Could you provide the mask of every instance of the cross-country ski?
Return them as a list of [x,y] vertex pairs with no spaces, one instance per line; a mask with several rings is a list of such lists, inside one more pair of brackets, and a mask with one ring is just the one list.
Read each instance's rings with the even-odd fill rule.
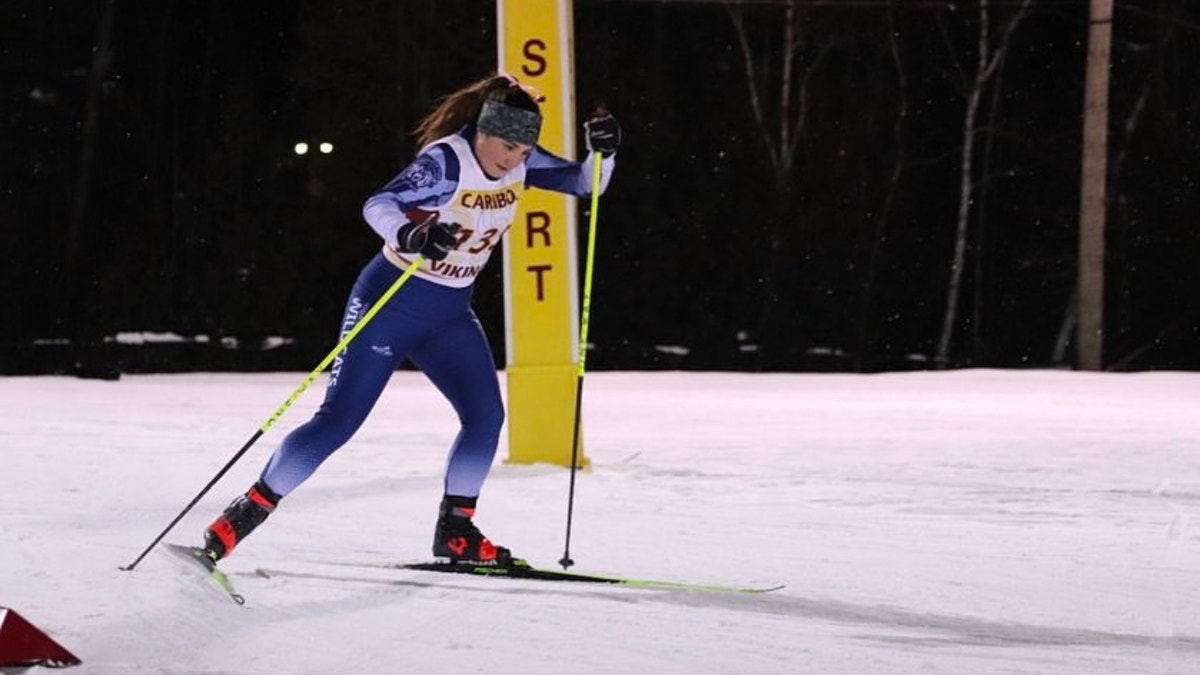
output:
[[162,543],[163,549],[183,567],[196,575],[197,579],[202,579],[207,585],[221,593],[236,604],[241,605],[245,604],[245,598],[235,588],[225,573],[219,569],[205,556],[203,549],[171,543]]
[[[687,582],[619,575],[578,572],[572,572],[536,567],[523,560],[517,559],[509,565],[499,565],[463,562],[434,561],[397,563],[325,561],[321,564],[341,567],[382,569],[415,572],[426,572],[506,579],[585,583],[652,589],[726,593],[767,593],[785,588],[783,584],[756,586]],[[260,576],[282,575],[289,574],[286,570],[258,569]]]

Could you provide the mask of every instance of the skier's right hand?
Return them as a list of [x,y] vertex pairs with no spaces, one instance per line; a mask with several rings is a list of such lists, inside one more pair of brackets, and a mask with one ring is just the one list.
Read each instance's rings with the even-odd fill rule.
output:
[[456,247],[458,231],[462,228],[456,223],[442,223],[437,220],[438,213],[414,209],[405,214],[411,219],[397,231],[397,247],[400,251],[420,254],[434,261],[440,261],[447,257],[448,253]]

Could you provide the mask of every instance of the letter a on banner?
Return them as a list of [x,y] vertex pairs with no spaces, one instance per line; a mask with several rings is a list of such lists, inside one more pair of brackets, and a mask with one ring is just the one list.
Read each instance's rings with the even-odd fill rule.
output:
[[[576,198],[536,189],[521,194],[519,211],[503,248],[504,259],[509,453],[508,461],[516,463],[546,462],[570,466],[573,441],[578,327],[576,252]],[[570,0],[498,0],[499,68],[543,92],[541,146],[565,158],[575,158],[572,14]],[[579,464],[587,464],[580,449]]]

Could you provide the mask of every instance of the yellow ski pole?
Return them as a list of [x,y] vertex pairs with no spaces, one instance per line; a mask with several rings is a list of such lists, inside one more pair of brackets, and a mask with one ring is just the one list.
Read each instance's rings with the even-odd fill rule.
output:
[[234,465],[266,431],[270,429],[283,414],[350,343],[422,264],[424,259],[419,254],[412,263],[313,370],[304,380],[253,434],[249,439],[225,465],[162,531],[132,563],[119,569],[131,572],[145,557]]
[[569,553],[573,507],[579,450],[582,400],[587,350],[591,293],[598,213],[602,156],[596,152],[592,181],[591,202],[583,295],[582,300],[577,371],[577,380],[574,415],[567,518],[564,553],[559,563],[565,570],[574,564]]

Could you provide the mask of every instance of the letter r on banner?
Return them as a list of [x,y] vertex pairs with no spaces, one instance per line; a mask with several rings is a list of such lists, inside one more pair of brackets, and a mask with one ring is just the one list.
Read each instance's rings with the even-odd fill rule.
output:
[[[576,235],[577,205],[574,197],[533,189],[522,196],[520,204],[525,226],[504,241],[504,255],[509,461],[516,463],[547,462],[570,466],[573,443],[578,327],[578,284]],[[575,158],[575,136],[572,16],[571,0],[497,0],[499,68],[541,91],[547,99],[542,103],[543,126],[539,144],[562,157]],[[581,465],[587,465],[581,448],[578,458]]]

